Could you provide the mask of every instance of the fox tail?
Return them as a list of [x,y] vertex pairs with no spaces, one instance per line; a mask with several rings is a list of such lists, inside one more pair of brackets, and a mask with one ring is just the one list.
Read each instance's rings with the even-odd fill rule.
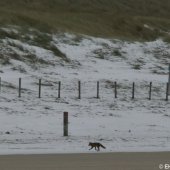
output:
[[101,144],[100,145],[101,147],[105,149],[107,148]]

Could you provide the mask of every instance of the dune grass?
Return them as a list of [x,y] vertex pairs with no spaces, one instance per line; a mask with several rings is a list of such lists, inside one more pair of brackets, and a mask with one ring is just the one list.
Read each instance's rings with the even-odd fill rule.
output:
[[[102,0],[14,0],[0,0],[0,26],[9,25],[18,25],[24,27],[31,27],[39,29],[39,30],[48,32],[65,31],[103,37],[109,37],[124,38],[138,40],[152,40],[159,37],[164,37],[169,38],[169,35],[167,33],[170,29],[170,0]],[[148,25],[150,27],[145,27],[144,25]]]

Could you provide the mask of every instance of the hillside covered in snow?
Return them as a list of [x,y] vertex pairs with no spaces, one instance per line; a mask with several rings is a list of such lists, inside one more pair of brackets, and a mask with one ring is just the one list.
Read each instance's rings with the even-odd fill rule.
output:
[[[20,27],[9,27],[0,27],[0,75],[1,79],[0,98],[0,154],[29,153],[57,153],[94,152],[89,150],[88,143],[97,141],[106,146],[105,152],[126,151],[170,151],[170,102],[165,100],[166,96],[166,84],[168,80],[168,63],[170,63],[170,44],[160,39],[148,42],[136,42],[114,39],[98,38],[77,34],[64,33],[60,32],[53,34],[41,32],[35,29],[24,30]],[[69,111],[69,137],[63,137],[63,111]],[[22,86],[21,97],[18,96],[19,77],[22,81]],[[81,81],[81,99],[78,98],[78,81]],[[38,84],[40,78],[42,83],[41,90],[41,98],[38,97],[39,89]],[[149,101],[149,85],[152,81],[152,97]],[[58,99],[58,88],[59,80],[61,83],[61,95]],[[135,95],[132,100],[132,85],[135,81]],[[97,93],[97,80],[99,83],[99,98],[96,97]],[[115,98],[115,82],[117,82],[117,98]]]
[[0,0],[0,26],[12,25],[16,25],[24,28],[28,28],[32,27],[37,29],[41,31],[53,33],[54,32],[60,31],[83,34],[87,35],[103,37],[116,37],[120,39],[137,40],[152,41],[160,37],[170,41],[170,36],[169,32],[170,28],[170,0],[14,0]]

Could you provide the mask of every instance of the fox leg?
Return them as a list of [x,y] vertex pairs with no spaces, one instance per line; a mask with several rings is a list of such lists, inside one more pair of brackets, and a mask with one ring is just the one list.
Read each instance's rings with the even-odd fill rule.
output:
[[89,149],[90,151],[93,147],[93,146]]
[[98,146],[95,146],[95,150],[98,151]]

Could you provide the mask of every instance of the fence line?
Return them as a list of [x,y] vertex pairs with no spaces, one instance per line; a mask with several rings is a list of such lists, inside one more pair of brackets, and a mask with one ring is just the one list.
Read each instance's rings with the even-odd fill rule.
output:
[[[117,85],[119,84],[115,81],[113,84],[114,90],[114,94],[113,94],[116,99],[118,96],[118,86],[120,91],[120,86]],[[42,81],[43,80],[39,79],[38,88],[38,98],[41,98],[42,92],[41,93],[42,89],[42,85],[43,87]],[[19,79],[18,91],[18,95],[19,99],[21,96],[21,92],[25,89],[22,89],[22,80],[20,77]],[[131,90],[132,88],[131,92],[132,94],[131,93],[131,98],[134,99],[135,97],[136,85],[134,81],[132,84]],[[81,91],[82,93],[81,88],[81,81],[78,81],[78,99],[81,99],[82,97]],[[96,98],[99,99],[100,97],[100,83],[101,82],[97,81],[97,87],[96,85],[97,93]],[[165,100],[168,101],[169,93],[169,83],[166,83],[166,89],[165,96]],[[153,84],[151,81],[149,84],[149,95],[148,99],[151,100],[152,98],[152,88]],[[58,81],[58,98],[61,98],[61,81]],[[1,91],[2,85],[2,80],[0,76],[0,91],[2,94],[2,89]]]

